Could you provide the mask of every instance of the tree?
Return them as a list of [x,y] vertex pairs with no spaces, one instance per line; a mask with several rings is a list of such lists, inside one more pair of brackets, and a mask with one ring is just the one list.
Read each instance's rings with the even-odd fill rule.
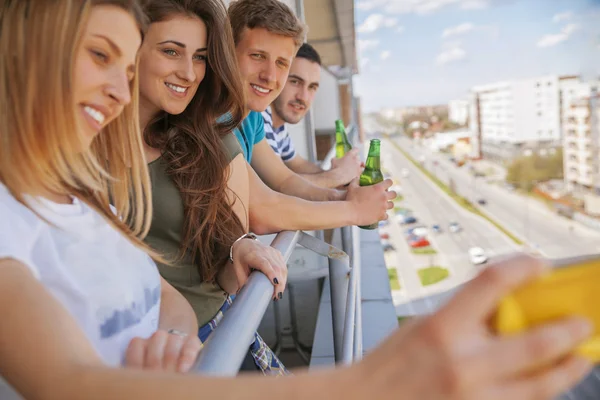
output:
[[530,156],[522,156],[514,159],[507,169],[506,181],[525,191],[530,192],[534,187],[536,183],[554,179],[561,179],[563,176],[563,160],[562,149],[557,149],[554,154],[541,155],[535,152]]

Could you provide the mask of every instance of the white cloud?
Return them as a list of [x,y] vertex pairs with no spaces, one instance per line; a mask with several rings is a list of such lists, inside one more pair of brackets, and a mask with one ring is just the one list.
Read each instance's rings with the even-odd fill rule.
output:
[[386,60],[391,56],[391,52],[386,50],[387,51],[382,51],[380,55],[380,59],[382,60]]
[[398,33],[402,33],[406,30],[405,29],[403,26],[400,26],[396,27],[395,31]]
[[444,38],[455,35],[459,35],[467,33],[473,30],[474,29],[474,25],[472,23],[468,22],[467,23],[463,23],[459,25],[445,29],[442,34],[442,38]]
[[359,52],[363,52],[368,50],[379,46],[380,41],[377,39],[359,39],[358,42],[358,46]]
[[466,58],[466,51],[461,47],[459,43],[454,43],[454,44],[446,46],[445,50],[444,50],[437,56],[436,60],[436,64],[442,66],[450,63],[457,62]]
[[545,35],[537,42],[537,46],[542,48],[554,46],[567,40],[579,27],[577,24],[568,24],[562,28],[560,33],[554,34],[549,34]]
[[387,17],[381,14],[370,14],[365,20],[356,30],[360,33],[371,33],[376,31],[383,27],[391,28],[397,25],[397,18]]
[[571,18],[573,15],[571,11],[568,11],[560,13],[554,15],[553,18],[553,22],[559,22],[571,19]]

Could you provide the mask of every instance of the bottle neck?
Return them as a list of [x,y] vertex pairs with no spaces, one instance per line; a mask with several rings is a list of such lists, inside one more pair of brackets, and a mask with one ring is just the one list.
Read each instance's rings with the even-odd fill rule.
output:
[[380,142],[375,140],[371,142],[369,150],[367,159],[365,163],[365,167],[369,169],[373,169],[380,170]]

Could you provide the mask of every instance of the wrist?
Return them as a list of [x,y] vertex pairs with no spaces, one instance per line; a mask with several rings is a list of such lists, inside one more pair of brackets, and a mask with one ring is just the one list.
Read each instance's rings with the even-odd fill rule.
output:
[[347,192],[346,190],[330,189],[329,201],[344,201],[346,198]]
[[229,257],[229,261],[232,265],[234,261],[234,246],[242,240],[245,239],[258,240],[258,238],[254,233],[250,232],[244,234],[234,241],[230,248]]

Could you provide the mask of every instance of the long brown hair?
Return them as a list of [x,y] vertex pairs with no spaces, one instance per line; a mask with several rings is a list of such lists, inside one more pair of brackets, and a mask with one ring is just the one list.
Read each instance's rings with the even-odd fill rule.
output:
[[[132,99],[120,115],[97,135],[88,149],[84,144],[77,121],[72,88],[75,59],[92,6],[113,5],[121,8],[133,15],[142,33],[146,26],[146,17],[136,0],[72,0],[50,1],[15,0],[2,2],[0,6],[0,117],[0,180],[17,200],[29,207],[24,195],[38,195],[44,192],[75,196],[102,214],[108,222],[140,247],[145,248],[139,238],[147,232],[151,221],[150,182],[143,152],[143,144],[138,121],[138,79],[134,78],[130,87]],[[116,209],[116,214],[111,208],[111,200]]]
[[185,211],[184,240],[181,246],[180,259],[190,254],[198,268],[203,281],[213,281],[220,266],[226,262],[230,246],[244,232],[244,228],[232,208],[227,196],[228,158],[223,147],[221,138],[239,125],[244,117],[244,95],[233,43],[233,37],[222,0],[149,0],[144,4],[151,23],[163,21],[178,15],[199,17],[206,25],[208,33],[207,46],[207,68],[205,76],[192,100],[183,113],[174,116],[162,111],[150,122],[144,132],[144,137],[149,146],[162,150],[162,157],[168,162],[168,172],[181,193]]

